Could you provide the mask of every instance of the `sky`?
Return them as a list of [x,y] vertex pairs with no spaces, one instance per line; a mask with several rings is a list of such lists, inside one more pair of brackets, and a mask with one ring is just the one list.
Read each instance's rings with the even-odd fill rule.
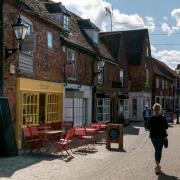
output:
[[73,12],[83,18],[88,18],[94,23],[103,31],[111,31],[111,21],[110,14],[105,10],[106,6],[112,13],[112,31],[130,30],[148,28],[150,40],[152,56],[165,63],[173,69],[175,69],[180,62],[180,0],[116,0],[53,0],[56,2],[61,2],[69,10]]

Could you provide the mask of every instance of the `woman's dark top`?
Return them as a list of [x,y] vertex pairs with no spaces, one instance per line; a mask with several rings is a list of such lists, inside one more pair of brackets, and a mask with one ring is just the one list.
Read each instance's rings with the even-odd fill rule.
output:
[[147,129],[151,130],[150,131],[150,138],[157,138],[155,137],[165,138],[167,135],[166,129],[168,129],[168,125],[167,121],[164,116],[160,115],[161,116],[153,116],[149,118],[147,125]]

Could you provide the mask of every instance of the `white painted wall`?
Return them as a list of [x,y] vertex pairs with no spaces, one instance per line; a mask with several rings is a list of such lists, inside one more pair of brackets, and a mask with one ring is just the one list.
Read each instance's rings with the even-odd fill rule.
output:
[[[147,100],[148,98],[150,103],[149,106],[150,108],[151,106],[151,93],[143,92],[130,92],[128,93],[129,95],[129,120],[132,121],[130,120],[135,121],[143,121],[143,110]],[[137,99],[137,116],[133,116],[133,109],[132,105],[133,99]]]

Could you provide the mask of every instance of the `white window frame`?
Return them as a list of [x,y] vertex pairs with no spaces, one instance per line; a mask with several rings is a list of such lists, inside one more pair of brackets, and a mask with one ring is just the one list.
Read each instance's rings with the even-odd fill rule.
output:
[[47,44],[48,48],[52,48],[53,46],[53,36],[52,32],[48,31],[47,32]]
[[76,67],[76,54],[75,50],[71,49],[72,48],[67,48],[67,63],[72,64],[73,68],[73,72],[71,77],[67,78],[70,79],[76,79],[76,70],[77,72]]
[[119,76],[120,79],[119,79],[123,88],[124,85],[124,70],[122,69],[120,69]]
[[156,88],[159,88],[160,83],[159,82],[159,78],[156,78]]
[[63,17],[63,26],[64,30],[69,31],[69,16],[68,16],[64,14]]
[[99,84],[103,84],[104,82],[104,67],[100,67],[100,65],[98,62],[98,73],[99,71],[98,76],[98,82]]
[[166,89],[168,89],[168,81],[166,79]]
[[162,80],[162,88],[164,91],[165,87],[165,82],[166,81]]
[[[110,121],[110,106],[111,102],[110,104],[110,99],[108,98],[97,98],[97,110],[96,117],[97,115],[97,120],[103,122]],[[98,115],[101,114],[103,119],[101,121],[98,117]],[[102,112],[100,113],[99,114],[98,108],[102,108]],[[102,103],[100,106],[99,101],[102,101]],[[108,117],[109,117],[109,118],[105,118]]]

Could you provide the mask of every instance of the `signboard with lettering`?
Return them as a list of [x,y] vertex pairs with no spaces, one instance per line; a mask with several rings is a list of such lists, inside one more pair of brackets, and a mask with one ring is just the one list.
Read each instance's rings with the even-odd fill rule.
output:
[[111,143],[118,143],[119,147],[118,149],[121,150],[123,149],[123,125],[121,124],[108,124],[106,132],[106,148],[110,150],[111,150]]

